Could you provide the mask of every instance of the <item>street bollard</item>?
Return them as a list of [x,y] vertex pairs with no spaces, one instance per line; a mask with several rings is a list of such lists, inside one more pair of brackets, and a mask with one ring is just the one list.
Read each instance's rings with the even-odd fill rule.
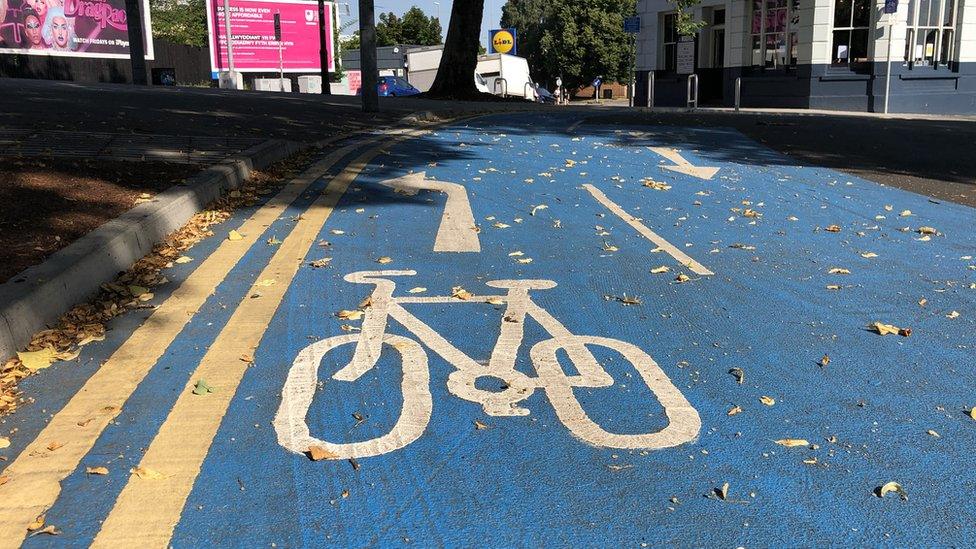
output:
[[493,91],[497,96],[497,92],[500,83],[503,84],[502,89],[502,97],[507,97],[508,88],[507,79],[503,78],[496,78],[493,84]]
[[523,93],[525,98],[530,100],[535,101],[534,93],[534,89],[531,83],[525,82],[523,89]]
[[740,108],[741,100],[741,77],[737,77],[735,81],[735,102],[734,104],[735,112],[739,112]]
[[687,108],[690,110],[697,108],[698,98],[698,78],[697,74],[691,74],[688,76],[687,93]]
[[654,108],[654,102],[655,72],[653,69],[648,72],[647,83],[648,94],[647,101],[647,108]]

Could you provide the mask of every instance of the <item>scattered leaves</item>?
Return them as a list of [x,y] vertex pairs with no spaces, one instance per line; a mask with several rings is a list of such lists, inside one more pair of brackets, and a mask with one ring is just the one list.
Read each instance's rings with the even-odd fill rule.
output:
[[360,310],[341,310],[336,313],[336,315],[339,319],[346,320],[357,320],[361,319],[364,313]]
[[460,286],[456,286],[452,288],[452,292],[451,296],[461,300],[467,300],[474,296],[469,292]]

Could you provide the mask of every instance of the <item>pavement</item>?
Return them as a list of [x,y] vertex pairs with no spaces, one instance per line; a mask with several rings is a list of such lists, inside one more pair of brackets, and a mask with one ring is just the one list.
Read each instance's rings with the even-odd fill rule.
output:
[[170,269],[148,306],[116,320],[104,341],[89,343],[75,361],[59,362],[20,385],[35,401],[0,421],[8,445],[0,454],[0,547],[65,545],[144,546],[254,545],[296,546],[779,545],[966,545],[976,533],[972,508],[976,333],[976,217],[970,206],[931,198],[785,156],[737,128],[596,117],[571,110],[499,114],[339,143],[323,152],[307,172],[252,208],[240,210]]

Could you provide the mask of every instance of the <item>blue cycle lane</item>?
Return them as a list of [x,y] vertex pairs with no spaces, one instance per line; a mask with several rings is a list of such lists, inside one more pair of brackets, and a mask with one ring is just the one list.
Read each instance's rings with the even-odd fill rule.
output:
[[[824,169],[800,166],[731,130],[581,124],[570,114],[525,114],[477,118],[389,147],[357,177],[323,228],[306,262],[331,257],[327,268],[301,267],[284,296],[216,433],[172,537],[174,547],[274,542],[279,546],[625,544],[797,545],[811,543],[962,543],[972,536],[972,442],[976,345],[976,212]],[[149,445],[178,391],[230,313],[213,306],[173,346],[138,389],[120,422],[104,435],[91,456]],[[506,294],[494,281],[552,281],[529,289],[530,300],[572,335],[604,339],[586,346],[613,383],[577,383],[569,392],[589,421],[619,438],[585,436],[569,414],[557,413],[558,382],[539,374],[546,341],[554,337],[552,321],[511,316],[504,301],[480,302],[478,296]],[[402,436],[362,458],[312,460],[287,448],[276,422],[290,375],[304,349],[345,336],[350,343],[331,346],[319,362],[308,412],[296,414],[313,438],[340,445],[374,441],[394,431]],[[513,368],[539,385],[516,404],[526,415],[491,415],[479,400],[461,398],[448,382],[465,358],[486,366],[501,331],[517,322],[525,332]],[[48,519],[65,530],[61,538],[31,537],[26,545],[91,542],[125,482],[85,476],[82,470],[68,479]],[[417,320],[408,328],[391,315],[384,330],[398,342],[382,346],[378,360],[354,382],[332,377],[354,359],[355,339],[366,323],[354,313],[375,288],[345,278],[362,271],[400,271],[371,277],[394,281],[393,297]],[[394,186],[404,180],[461,184],[478,230],[465,237],[478,251],[436,251],[449,207],[449,194]],[[409,340],[419,343],[429,372],[430,418],[418,412],[416,384],[403,383]],[[554,353],[564,380],[588,377],[563,340]],[[666,443],[627,444],[669,428],[668,417],[694,431]],[[234,279],[256,276],[268,253],[257,249],[243,260]],[[510,394],[512,386],[487,376],[474,384],[481,393]],[[876,322],[911,330],[911,336],[881,335],[868,326]],[[874,490],[892,480],[908,495],[878,498]],[[635,346],[661,368],[640,367],[625,350]],[[701,422],[675,416],[675,391]],[[403,435],[402,416],[420,422],[420,436]],[[463,354],[446,357],[434,333]],[[641,226],[667,242],[651,241]]]

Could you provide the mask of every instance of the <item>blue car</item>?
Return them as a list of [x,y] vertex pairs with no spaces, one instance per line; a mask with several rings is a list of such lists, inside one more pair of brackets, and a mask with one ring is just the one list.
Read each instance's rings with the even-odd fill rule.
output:
[[[382,97],[403,97],[416,95],[422,92],[413,86],[403,78],[394,76],[379,76],[377,86],[378,95]],[[357,95],[362,94],[361,90],[358,90]]]

